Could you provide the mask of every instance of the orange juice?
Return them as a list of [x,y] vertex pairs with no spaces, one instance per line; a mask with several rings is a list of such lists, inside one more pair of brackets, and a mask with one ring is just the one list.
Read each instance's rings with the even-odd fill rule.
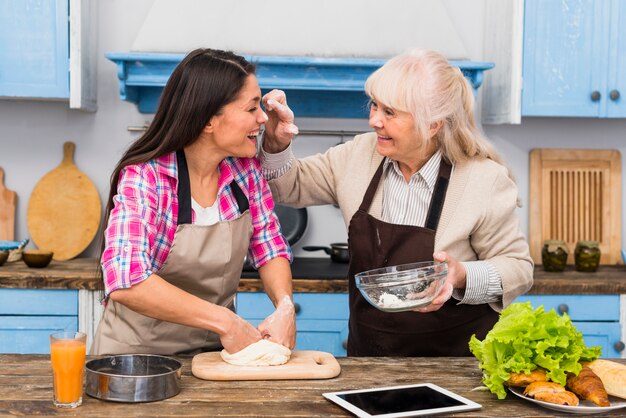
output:
[[83,380],[83,376],[85,363],[86,347],[85,335],[81,333],[68,333],[72,335],[76,334],[77,338],[55,338],[56,333],[51,336],[51,344],[50,348],[54,382],[54,402],[56,406],[65,407],[73,407],[78,406],[82,402]]

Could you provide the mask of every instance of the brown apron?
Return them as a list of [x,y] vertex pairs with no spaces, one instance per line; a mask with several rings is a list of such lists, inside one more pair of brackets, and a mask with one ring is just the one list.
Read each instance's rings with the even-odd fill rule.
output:
[[[230,185],[237,201],[241,216],[235,220],[219,222],[213,225],[191,225],[191,194],[188,170],[183,151],[177,153],[179,179],[177,192],[179,205],[177,229],[166,262],[156,274],[173,285],[207,301],[234,310],[234,300],[241,274],[243,263],[252,233],[252,225],[248,200],[234,180]],[[109,300],[98,328],[91,351],[94,355],[109,354],[142,353],[173,355],[191,355],[201,352],[221,349],[219,336],[212,332],[156,319],[142,315],[119,303]]]
[[401,264],[433,260],[435,236],[451,172],[451,165],[442,159],[425,227],[393,224],[379,220],[368,214],[369,209],[381,179],[383,171],[383,159],[369,185],[360,207],[350,221],[348,236],[351,259],[349,269],[349,296],[350,310],[348,348],[348,356],[471,356],[468,345],[471,335],[476,334],[482,340],[498,319],[498,314],[487,305],[457,305],[456,300],[450,299],[438,311],[427,313],[409,312],[389,313],[381,311],[369,304],[356,287],[354,277],[358,272]]

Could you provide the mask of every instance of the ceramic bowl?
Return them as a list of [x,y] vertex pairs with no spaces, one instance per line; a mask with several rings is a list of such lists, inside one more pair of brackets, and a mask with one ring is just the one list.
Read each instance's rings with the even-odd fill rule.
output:
[[356,286],[367,301],[372,305],[380,310],[388,312],[398,312],[411,310],[428,306],[435,297],[445,281],[448,271],[447,262],[440,262],[428,261],[387,267],[359,273],[355,275]]
[[27,250],[23,252],[22,257],[23,260],[27,266],[35,268],[43,268],[47,266],[51,261],[53,256],[53,252],[49,251],[41,250]]
[[0,250],[0,266],[2,266],[7,260],[9,255],[9,251],[7,250]]

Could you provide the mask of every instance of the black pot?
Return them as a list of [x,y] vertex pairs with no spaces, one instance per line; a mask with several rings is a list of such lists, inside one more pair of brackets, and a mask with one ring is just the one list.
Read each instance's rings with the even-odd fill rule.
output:
[[331,256],[331,260],[335,262],[348,263],[350,258],[349,253],[349,248],[347,243],[331,243],[330,247],[318,246],[306,246],[302,247],[303,250],[308,251],[317,251],[322,250]]

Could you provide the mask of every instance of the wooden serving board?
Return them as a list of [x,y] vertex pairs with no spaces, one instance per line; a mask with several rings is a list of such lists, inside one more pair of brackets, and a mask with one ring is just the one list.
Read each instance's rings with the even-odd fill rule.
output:
[[331,353],[317,351],[293,351],[290,360],[285,364],[278,366],[240,366],[227,363],[222,360],[219,352],[209,352],[196,355],[192,361],[192,374],[200,379],[211,380],[279,380],[304,379],[328,379],[338,376],[341,370],[340,365]]
[[544,240],[564,240],[569,248],[568,264],[574,264],[574,251],[577,240],[594,240],[599,242],[601,253],[600,264],[614,264],[621,263],[621,201],[621,156],[619,150],[563,149],[533,149],[530,154],[530,170],[529,243],[531,255],[536,264],[542,264],[541,253]]
[[86,249],[96,235],[100,223],[101,211],[100,197],[94,184],[73,162],[75,146],[73,142],[65,142],[63,148],[63,159],[60,165],[45,175],[34,188],[31,195],[27,211],[27,224],[32,239],[39,249],[53,251],[53,260],[67,260],[77,256]]
[[4,184],[4,170],[0,167],[0,240],[7,240],[11,241],[15,239],[14,235],[16,203],[17,197],[16,192],[7,189]]

